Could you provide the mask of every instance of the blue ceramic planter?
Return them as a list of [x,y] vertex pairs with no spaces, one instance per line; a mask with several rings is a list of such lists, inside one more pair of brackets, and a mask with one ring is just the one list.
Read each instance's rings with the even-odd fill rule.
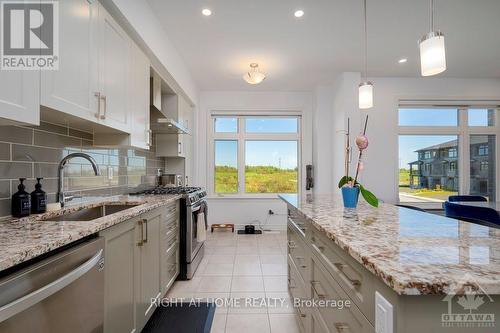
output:
[[359,195],[359,188],[357,187],[342,187],[342,195],[343,199],[344,207],[349,208],[356,208],[357,206]]

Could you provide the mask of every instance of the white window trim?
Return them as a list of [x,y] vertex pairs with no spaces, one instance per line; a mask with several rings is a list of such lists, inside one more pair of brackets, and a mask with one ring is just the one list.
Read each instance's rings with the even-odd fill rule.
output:
[[[207,155],[208,166],[207,175],[207,191],[211,199],[215,198],[250,199],[260,199],[277,198],[277,193],[245,193],[245,183],[244,179],[245,173],[244,163],[245,157],[245,140],[282,141],[297,141],[298,175],[298,194],[300,197],[302,190],[302,156],[304,135],[302,111],[238,111],[220,110],[218,111],[211,111],[208,118],[207,131],[208,148]],[[238,144],[238,193],[215,193],[215,146],[214,144],[216,140],[237,140]],[[244,128],[245,124],[244,119],[253,116],[259,116],[277,118],[285,118],[296,117],[298,120],[298,129],[297,133],[245,133]],[[234,117],[238,118],[238,133],[215,133],[214,120],[215,117]]]
[[[456,108],[458,111],[458,126],[398,126],[398,139],[400,135],[456,135],[458,138],[458,151],[459,157],[458,161],[459,179],[459,194],[468,194],[470,191],[470,135],[495,135],[496,179],[497,184],[500,174],[500,158],[499,154],[500,150],[499,146],[500,138],[500,101],[474,101],[474,103],[462,101],[454,101],[446,100],[444,103],[440,104],[435,101],[423,101],[419,102],[404,100],[400,100],[397,112],[401,108],[437,108],[441,107],[446,108]],[[468,126],[468,109],[474,109],[477,108],[493,108],[497,110],[494,126]],[[410,204],[427,208],[441,208],[441,203],[420,203],[416,202]],[[396,172],[396,191],[399,204],[399,165]],[[496,185],[496,201],[500,201],[500,186]],[[398,156],[399,154],[399,139],[398,141]],[[469,170],[469,172],[464,173],[463,170]]]

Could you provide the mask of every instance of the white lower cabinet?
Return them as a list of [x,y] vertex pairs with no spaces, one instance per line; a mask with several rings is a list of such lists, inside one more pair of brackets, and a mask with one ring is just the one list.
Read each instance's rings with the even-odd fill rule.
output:
[[136,315],[137,327],[142,329],[156,308],[155,304],[151,300],[161,298],[160,283],[160,222],[162,218],[162,214],[154,213],[156,214],[148,214],[142,217],[138,222],[137,235],[138,241],[136,249],[137,269],[135,270],[138,288],[136,290]]
[[[109,333],[137,332],[141,331],[156,308],[151,299],[160,298],[166,293],[178,274],[178,242],[172,243],[166,242],[165,235],[167,231],[173,236],[177,236],[178,230],[178,201],[116,225],[99,233],[106,239],[105,278],[105,309],[104,332]],[[173,224],[176,228],[173,234],[170,228]],[[169,252],[165,251],[168,246]]]

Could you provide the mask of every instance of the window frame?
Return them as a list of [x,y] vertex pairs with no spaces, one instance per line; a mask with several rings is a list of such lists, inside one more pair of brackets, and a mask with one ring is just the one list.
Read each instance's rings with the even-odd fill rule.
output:
[[[456,135],[458,139],[458,158],[457,162],[459,183],[459,195],[465,195],[470,193],[470,139],[471,135],[495,135],[495,178],[498,183],[500,172],[500,158],[499,154],[500,150],[498,146],[500,134],[500,106],[488,104],[482,105],[468,105],[456,102],[456,106],[447,101],[446,105],[441,106],[434,101],[424,101],[412,102],[400,100],[396,111],[399,125],[399,109],[406,108],[418,109],[419,108],[440,108],[449,109],[450,107],[457,108],[458,116],[458,126],[398,126],[398,134],[397,155],[399,159],[399,136],[406,135]],[[492,126],[469,126],[468,121],[468,109],[496,109],[495,122]],[[399,204],[399,167],[396,173],[396,186],[397,200]],[[423,203],[419,205],[427,207],[434,206],[441,208],[441,204]],[[496,201],[500,200],[500,186],[496,186]],[[418,206],[418,202],[413,203]]]
[[[209,196],[215,197],[234,198],[276,198],[277,193],[245,193],[245,167],[246,141],[297,141],[297,165],[298,169],[297,180],[297,195],[301,196],[302,190],[302,163],[303,121],[301,112],[293,111],[281,111],[249,112],[213,111],[209,114],[207,132],[208,144],[208,155],[207,188]],[[236,140],[238,147],[237,165],[238,171],[238,191],[235,193],[215,193],[215,140]],[[246,132],[245,120],[248,118],[260,118],[258,117],[281,118],[297,118],[297,133],[262,133]],[[234,133],[224,132],[219,133],[215,131],[215,119],[224,117],[229,118],[237,118],[238,124],[238,132]]]

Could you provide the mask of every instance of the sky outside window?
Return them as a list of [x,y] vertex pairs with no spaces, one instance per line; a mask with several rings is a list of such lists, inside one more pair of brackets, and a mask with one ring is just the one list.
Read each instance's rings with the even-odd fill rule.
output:
[[298,129],[298,118],[247,118],[245,122],[246,122],[246,132],[251,133],[297,133]]
[[237,118],[233,118],[219,117],[220,118],[215,118],[214,123],[215,121],[215,132],[220,133],[237,133],[238,131],[238,123]]
[[439,108],[429,109],[419,108],[415,109],[407,108],[400,108],[399,111],[399,126],[458,126],[458,109],[449,109]]

